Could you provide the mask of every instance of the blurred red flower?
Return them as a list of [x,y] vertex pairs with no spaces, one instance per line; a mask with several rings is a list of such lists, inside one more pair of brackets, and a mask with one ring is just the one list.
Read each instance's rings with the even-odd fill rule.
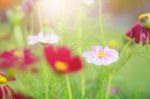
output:
[[63,47],[58,47],[54,48],[54,46],[50,45],[46,45],[44,48],[45,55],[49,64],[52,68],[52,69],[58,73],[62,73],[61,74],[65,73],[69,73],[77,71],[81,69],[82,68],[82,64],[81,60],[79,56],[72,56],[71,53],[70,49],[67,48],[62,46]]
[[14,55],[13,51],[5,51],[2,53],[0,53],[0,67],[1,69],[10,68],[16,65],[16,62],[19,60],[17,56]]
[[131,29],[130,28],[126,34],[129,38],[133,39],[134,38],[135,39],[135,43],[139,44],[140,40],[141,40],[143,45],[146,45],[144,44],[149,43],[150,45],[150,29],[143,27],[142,26],[140,22],[136,23]]
[[23,53],[23,60],[21,61],[21,65],[19,66],[23,69],[25,69],[29,66],[28,65],[34,64],[33,63],[37,62],[38,58],[32,54],[30,50],[29,49],[25,49]]
[[4,52],[0,54],[0,68],[3,69],[7,69],[19,67],[17,68],[21,69],[27,69],[29,65],[33,64],[33,63],[37,62],[38,58],[32,54],[30,50],[28,49],[26,49],[22,51],[17,50],[5,51]]

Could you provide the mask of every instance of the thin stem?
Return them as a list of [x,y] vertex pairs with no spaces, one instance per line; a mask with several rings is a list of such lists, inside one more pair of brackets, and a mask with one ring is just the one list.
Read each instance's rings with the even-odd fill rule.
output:
[[99,25],[101,37],[103,46],[105,46],[105,40],[103,31],[103,27],[102,16],[102,0],[99,0]]
[[68,94],[69,96],[68,95],[69,99],[72,99],[72,95],[71,86],[70,82],[69,77],[68,75],[65,75],[67,83]]
[[150,45],[146,44],[146,51],[148,56],[147,57],[149,58],[147,58],[149,66],[150,68],[150,58],[149,54],[150,54],[149,50],[149,46]]
[[45,99],[50,99],[48,96],[48,91],[49,83],[48,85],[49,81],[48,72],[45,71],[45,77],[46,75],[45,80]]
[[81,73],[81,92],[83,98],[85,95],[85,79],[84,70],[82,70]]
[[41,14],[41,10],[39,2],[37,2],[37,10],[39,23],[40,32],[44,32],[43,31],[42,18]]
[[106,94],[106,99],[109,99],[110,88],[112,79],[112,77],[113,76],[109,75],[107,87]]
[[101,70],[102,74],[102,78],[101,76],[102,80],[101,89],[101,98],[99,99],[103,99],[104,97],[104,88],[105,84],[104,75],[104,67],[102,65],[102,72]]
[[96,95],[96,99],[103,99],[104,95],[104,89],[105,81],[104,77],[105,79],[104,74],[104,67],[103,66],[99,69],[102,71],[100,71],[98,76],[100,76],[100,78],[98,78],[98,82],[97,86],[98,84],[97,88],[98,86],[97,90],[98,92],[97,93],[99,94]]
[[22,50],[24,45],[23,37],[20,25],[16,25],[14,28],[14,33],[16,40],[17,45],[20,50]]

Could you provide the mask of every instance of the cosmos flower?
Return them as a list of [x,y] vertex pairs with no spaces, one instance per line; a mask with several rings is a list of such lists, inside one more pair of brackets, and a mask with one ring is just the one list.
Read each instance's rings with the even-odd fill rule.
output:
[[108,47],[96,46],[94,46],[91,50],[83,53],[83,56],[88,63],[94,64],[99,66],[102,65],[109,65],[114,62],[118,60],[119,54],[115,49],[112,49]]
[[150,18],[149,20],[150,17],[147,17],[147,13],[146,15],[141,15],[139,18],[139,22],[138,22],[131,28],[130,28],[126,34],[126,36],[132,39],[134,39],[136,44],[139,44],[141,40],[143,45],[144,45],[148,43],[150,44],[150,31],[149,24]]
[[30,45],[39,44],[37,43],[48,44],[54,44],[58,43],[59,39],[59,37],[54,33],[49,33],[51,34],[47,33],[41,33],[43,32],[40,33],[36,35],[32,35],[27,38],[27,43]]
[[24,94],[19,93],[15,93],[13,89],[6,83],[11,80],[9,79],[10,78],[5,75],[6,74],[0,73],[0,74],[0,99],[32,99],[32,97],[23,95]]
[[38,61],[38,58],[32,54],[30,50],[29,49],[25,49],[23,53],[23,59],[21,63],[21,66],[19,67],[23,68],[27,68],[28,66],[29,65],[30,65]]
[[44,47],[44,50],[46,58],[51,68],[58,73],[69,73],[77,71],[81,69],[82,68],[82,64],[81,60],[79,56],[73,56],[72,57],[71,52],[68,48],[64,47],[58,47],[54,48],[54,46],[48,45]]
[[28,68],[28,66],[36,62],[37,62],[38,58],[32,54],[30,50],[29,49],[25,49],[22,51],[21,51],[14,49],[15,50],[5,51],[0,54],[0,69],[5,69],[16,68],[16,67],[20,69],[24,69]]
[[143,45],[147,44],[145,43],[150,43],[150,29],[142,27],[143,26],[139,23],[137,23],[129,30],[128,31],[126,34],[129,38],[133,39],[134,38],[136,44],[139,44],[141,39]]
[[14,55],[13,51],[5,51],[1,53],[0,56],[0,69],[10,68],[16,65],[18,60],[19,60],[17,56]]
[[5,97],[7,99],[11,99],[14,93],[13,89],[10,88],[7,84],[7,83],[9,80],[7,76],[5,74],[1,73],[0,74],[0,99],[3,99]]

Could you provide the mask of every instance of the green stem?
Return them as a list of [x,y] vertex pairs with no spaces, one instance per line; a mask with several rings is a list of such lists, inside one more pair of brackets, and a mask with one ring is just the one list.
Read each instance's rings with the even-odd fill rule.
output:
[[68,94],[69,96],[68,95],[69,99],[72,99],[72,95],[71,86],[70,82],[69,77],[68,75],[65,75],[67,83]]
[[[105,99],[103,98],[104,96],[104,87],[105,83],[104,74],[104,68],[103,65],[100,69],[100,71],[98,75],[99,76],[101,76],[98,78],[97,87],[96,89],[98,89],[94,92],[98,94],[96,94],[96,99]],[[97,91],[97,92],[96,92],[96,91]]]
[[150,66],[150,58],[149,54],[150,54],[149,50],[149,46],[150,45],[146,44],[146,52],[148,56],[147,61],[148,59],[149,68]]
[[102,16],[102,0],[99,0],[99,25],[101,37],[103,46],[105,46],[105,40],[103,31],[103,27]]
[[45,99],[50,99],[48,96],[48,81],[49,83],[48,79],[48,75],[46,73],[45,84]]
[[101,93],[101,99],[105,98],[104,97],[104,92],[105,88],[104,90],[105,83],[104,76],[104,67],[102,65],[102,72],[101,70],[102,74],[102,82],[101,86],[102,84]]
[[81,85],[82,83],[81,88],[81,92],[83,98],[85,95],[85,79],[84,70],[82,70],[81,73]]
[[16,25],[14,28],[14,33],[16,40],[16,41],[18,48],[22,50],[24,45],[23,37],[20,25]]
[[107,86],[106,95],[106,99],[109,99],[110,88],[112,79],[112,77],[113,76],[109,75]]
[[37,10],[39,23],[40,32],[44,32],[43,31],[42,18],[41,14],[41,10],[39,2],[37,2]]

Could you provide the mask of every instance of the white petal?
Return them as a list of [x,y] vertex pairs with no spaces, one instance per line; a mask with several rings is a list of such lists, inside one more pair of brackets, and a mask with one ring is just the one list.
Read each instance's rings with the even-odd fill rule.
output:
[[38,43],[38,39],[37,36],[32,35],[27,38],[27,42],[29,45],[33,45]]

